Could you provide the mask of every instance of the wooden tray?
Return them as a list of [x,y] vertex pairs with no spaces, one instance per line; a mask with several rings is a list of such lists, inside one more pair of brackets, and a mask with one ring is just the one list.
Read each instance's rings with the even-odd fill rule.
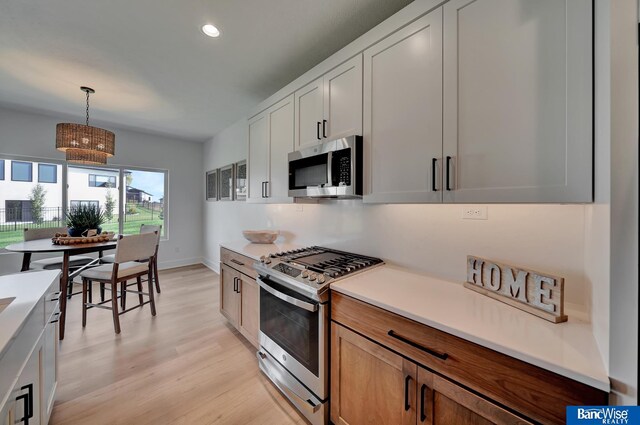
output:
[[107,242],[112,240],[116,237],[114,232],[106,232],[96,236],[86,237],[73,237],[66,235],[68,234],[57,233],[52,239],[53,244],[60,245],[64,245],[83,244],[92,243]]

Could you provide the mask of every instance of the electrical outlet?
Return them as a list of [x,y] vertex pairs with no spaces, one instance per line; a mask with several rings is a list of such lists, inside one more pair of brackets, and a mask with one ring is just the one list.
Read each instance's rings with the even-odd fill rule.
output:
[[463,207],[462,214],[462,219],[483,220],[488,220],[488,207],[486,206],[470,205],[472,206],[467,206]]

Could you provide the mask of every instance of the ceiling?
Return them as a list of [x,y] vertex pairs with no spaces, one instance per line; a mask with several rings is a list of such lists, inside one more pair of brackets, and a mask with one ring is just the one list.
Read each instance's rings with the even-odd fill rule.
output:
[[[145,0],[18,0],[0,2],[0,105],[19,109],[74,116],[83,121],[85,96],[78,88],[83,84],[97,90],[91,97],[91,122],[101,125],[136,129],[171,135],[190,140],[204,141],[242,117],[255,105],[412,1],[410,0]],[[216,39],[204,36],[199,28],[207,22],[220,28],[221,36]]]

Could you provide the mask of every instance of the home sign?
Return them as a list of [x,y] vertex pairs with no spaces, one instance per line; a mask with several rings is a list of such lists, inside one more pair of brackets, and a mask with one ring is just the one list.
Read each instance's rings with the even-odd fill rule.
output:
[[567,321],[567,317],[564,313],[564,278],[544,274],[530,270],[519,268],[472,256],[467,256],[467,278],[464,286],[485,295],[555,323]]

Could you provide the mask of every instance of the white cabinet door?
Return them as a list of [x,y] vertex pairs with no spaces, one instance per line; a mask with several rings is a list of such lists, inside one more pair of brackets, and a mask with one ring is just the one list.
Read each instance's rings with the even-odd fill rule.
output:
[[365,202],[402,203],[420,203],[441,202],[442,194],[440,181],[442,148],[442,9],[437,9],[364,51],[364,102]]
[[248,170],[249,180],[247,200],[252,201],[260,202],[264,200],[264,188],[269,179],[269,149],[268,118],[266,113],[263,113],[249,120],[249,129]]
[[40,375],[41,371],[42,345],[39,341],[28,360],[18,379],[17,385],[12,393],[12,397],[14,401],[14,406],[13,415],[14,423],[20,424],[25,422],[22,418],[28,418],[29,425],[39,425],[41,422],[41,380]]
[[46,324],[43,335],[42,362],[42,371],[41,375],[42,381],[42,422],[47,424],[51,415],[54,404],[57,385],[57,363],[58,339],[58,326],[56,322]]
[[362,135],[362,55],[360,54],[324,75],[324,115],[323,130],[328,140],[332,140],[351,135]]
[[320,143],[323,138],[322,128],[323,120],[323,97],[324,93],[323,84],[323,78],[321,77],[295,92],[295,149],[302,147]]
[[591,0],[452,0],[444,5],[444,158],[449,157],[449,189],[444,192],[444,202],[592,202],[592,73]]
[[291,95],[271,107],[268,111],[269,124],[270,160],[270,176],[266,189],[269,202],[289,202],[292,200],[288,196],[288,154],[294,150],[294,97]]

